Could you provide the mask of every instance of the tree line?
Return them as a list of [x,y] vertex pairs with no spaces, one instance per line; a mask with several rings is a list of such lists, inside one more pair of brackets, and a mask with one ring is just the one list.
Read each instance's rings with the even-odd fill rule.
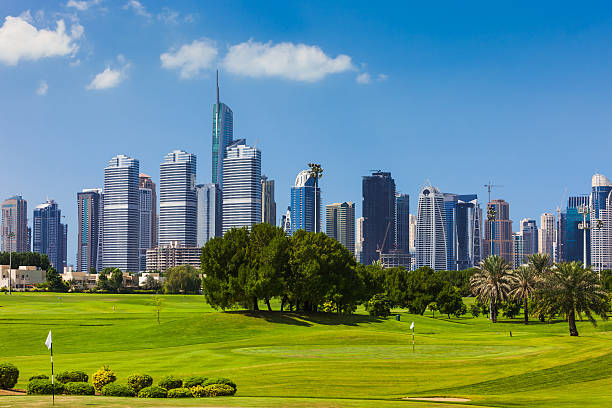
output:
[[12,269],[16,269],[20,266],[35,266],[40,268],[44,270],[48,270],[50,266],[50,262],[48,257],[46,254],[42,254],[35,252],[14,252],[10,255],[9,252],[0,252],[0,265],[9,265],[9,261],[10,259]]

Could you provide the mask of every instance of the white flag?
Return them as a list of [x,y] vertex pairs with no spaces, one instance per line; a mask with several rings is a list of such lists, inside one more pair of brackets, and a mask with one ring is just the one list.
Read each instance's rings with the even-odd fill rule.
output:
[[414,329],[414,325],[415,327],[414,321],[413,321],[410,327],[411,330]]
[[51,350],[52,342],[52,335],[50,330],[49,333],[46,339],[45,344],[49,350],[50,348]]

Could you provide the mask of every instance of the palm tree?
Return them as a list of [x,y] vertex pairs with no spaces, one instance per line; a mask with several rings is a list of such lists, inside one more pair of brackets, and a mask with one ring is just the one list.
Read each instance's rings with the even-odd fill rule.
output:
[[537,280],[534,268],[527,266],[521,266],[513,272],[513,288],[510,293],[513,298],[522,300],[523,302],[525,324],[528,324],[528,300],[534,295],[536,287],[536,282]]
[[547,272],[551,265],[550,258],[549,254],[536,253],[528,256],[528,264],[534,271],[536,277],[541,277]]
[[566,317],[569,324],[570,336],[578,336],[575,319],[575,313],[584,313],[592,324],[596,326],[596,321],[593,316],[593,312],[607,321],[607,313],[609,309],[607,294],[600,285],[597,275],[589,267],[584,268],[581,262],[564,262],[558,264],[547,273],[541,283],[540,297],[537,302],[537,306],[540,312],[549,316],[558,314]]
[[480,300],[489,301],[490,305],[491,320],[495,323],[497,320],[497,304],[502,301],[508,298],[513,280],[510,266],[506,260],[498,255],[492,255],[483,260],[470,280],[471,290]]

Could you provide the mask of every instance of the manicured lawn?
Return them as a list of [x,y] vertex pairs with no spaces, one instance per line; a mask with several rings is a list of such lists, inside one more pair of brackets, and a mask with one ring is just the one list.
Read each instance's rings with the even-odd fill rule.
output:
[[[92,397],[57,397],[57,406],[93,405],[104,406],[220,406],[357,407],[368,406],[395,407],[448,406],[452,404],[403,401],[403,397],[447,396],[470,398],[464,405],[495,406],[612,406],[612,322],[601,322],[596,329],[586,322],[577,324],[581,337],[569,338],[567,323],[523,325],[519,320],[504,320],[494,325],[484,318],[447,319],[436,313],[436,318],[401,313],[401,320],[371,318],[362,311],[352,317],[320,314],[309,316],[263,312],[254,315],[243,312],[217,312],[207,306],[202,296],[162,296],[161,324],[157,324],[156,311],[150,295],[33,294],[0,295],[0,360],[15,363],[21,372],[18,388],[23,388],[31,375],[50,372],[49,355],[43,343],[49,330],[53,331],[56,372],[68,369],[79,369],[91,373],[103,365],[110,365],[122,384],[132,372],[148,373],[157,379],[166,374],[185,376],[196,374],[229,377],[239,385],[236,397],[217,399],[151,400]],[[0,400],[2,406],[47,406],[51,397],[3,396]],[[416,347],[413,353],[410,324],[414,319],[416,327]]]

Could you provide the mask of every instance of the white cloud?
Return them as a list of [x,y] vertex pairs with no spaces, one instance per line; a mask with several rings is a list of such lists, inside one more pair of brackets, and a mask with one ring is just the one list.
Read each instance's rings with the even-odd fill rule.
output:
[[329,57],[317,46],[285,42],[274,45],[270,42],[264,44],[250,40],[230,47],[228,52],[224,59],[223,64],[226,69],[233,73],[253,77],[278,77],[293,80],[313,82],[322,79],[330,74],[343,72],[355,69],[348,55],[339,55],[334,58]]
[[37,94],[41,96],[45,96],[47,93],[48,89],[48,85],[46,81],[42,80],[41,80],[39,84],[39,86],[36,91]]
[[196,14],[188,14],[184,16],[184,21],[187,23],[193,23],[198,19],[198,15]]
[[160,55],[161,65],[164,69],[180,69],[180,79],[191,78],[199,74],[201,70],[210,68],[218,53],[214,44],[207,40],[196,40],[189,44],[185,44],[177,50],[174,49]]
[[123,80],[127,78],[127,72],[130,67],[130,65],[121,53],[117,57],[118,62],[123,65],[121,68],[113,69],[109,66],[106,67],[104,71],[96,75],[89,85],[87,85],[86,90],[101,90],[113,88],[120,84]]
[[84,11],[91,7],[101,3],[102,0],[69,0],[66,5],[66,7],[72,7],[80,11]]
[[146,9],[144,5],[137,0],[128,0],[128,1],[123,7],[123,9],[131,9],[133,10],[135,14],[148,18],[150,18],[153,16]]
[[50,57],[73,55],[80,47],[74,42],[83,35],[84,30],[82,26],[78,24],[74,24],[71,29],[70,34],[67,33],[65,24],[63,20],[57,21],[57,27],[54,31],[47,29],[41,29],[39,30],[24,18],[7,16],[4,23],[0,28],[0,61],[8,65],[17,65],[20,60],[37,60],[41,58]]
[[179,14],[178,12],[170,9],[166,7],[162,8],[162,12],[157,15],[157,19],[165,23],[166,24],[172,25],[176,25],[178,24]]
[[383,75],[382,73],[377,76],[377,81],[382,82],[387,80],[388,79],[388,75],[384,74]]
[[356,77],[356,82],[360,84],[369,84],[371,81],[371,77],[369,73],[365,72],[360,74]]

